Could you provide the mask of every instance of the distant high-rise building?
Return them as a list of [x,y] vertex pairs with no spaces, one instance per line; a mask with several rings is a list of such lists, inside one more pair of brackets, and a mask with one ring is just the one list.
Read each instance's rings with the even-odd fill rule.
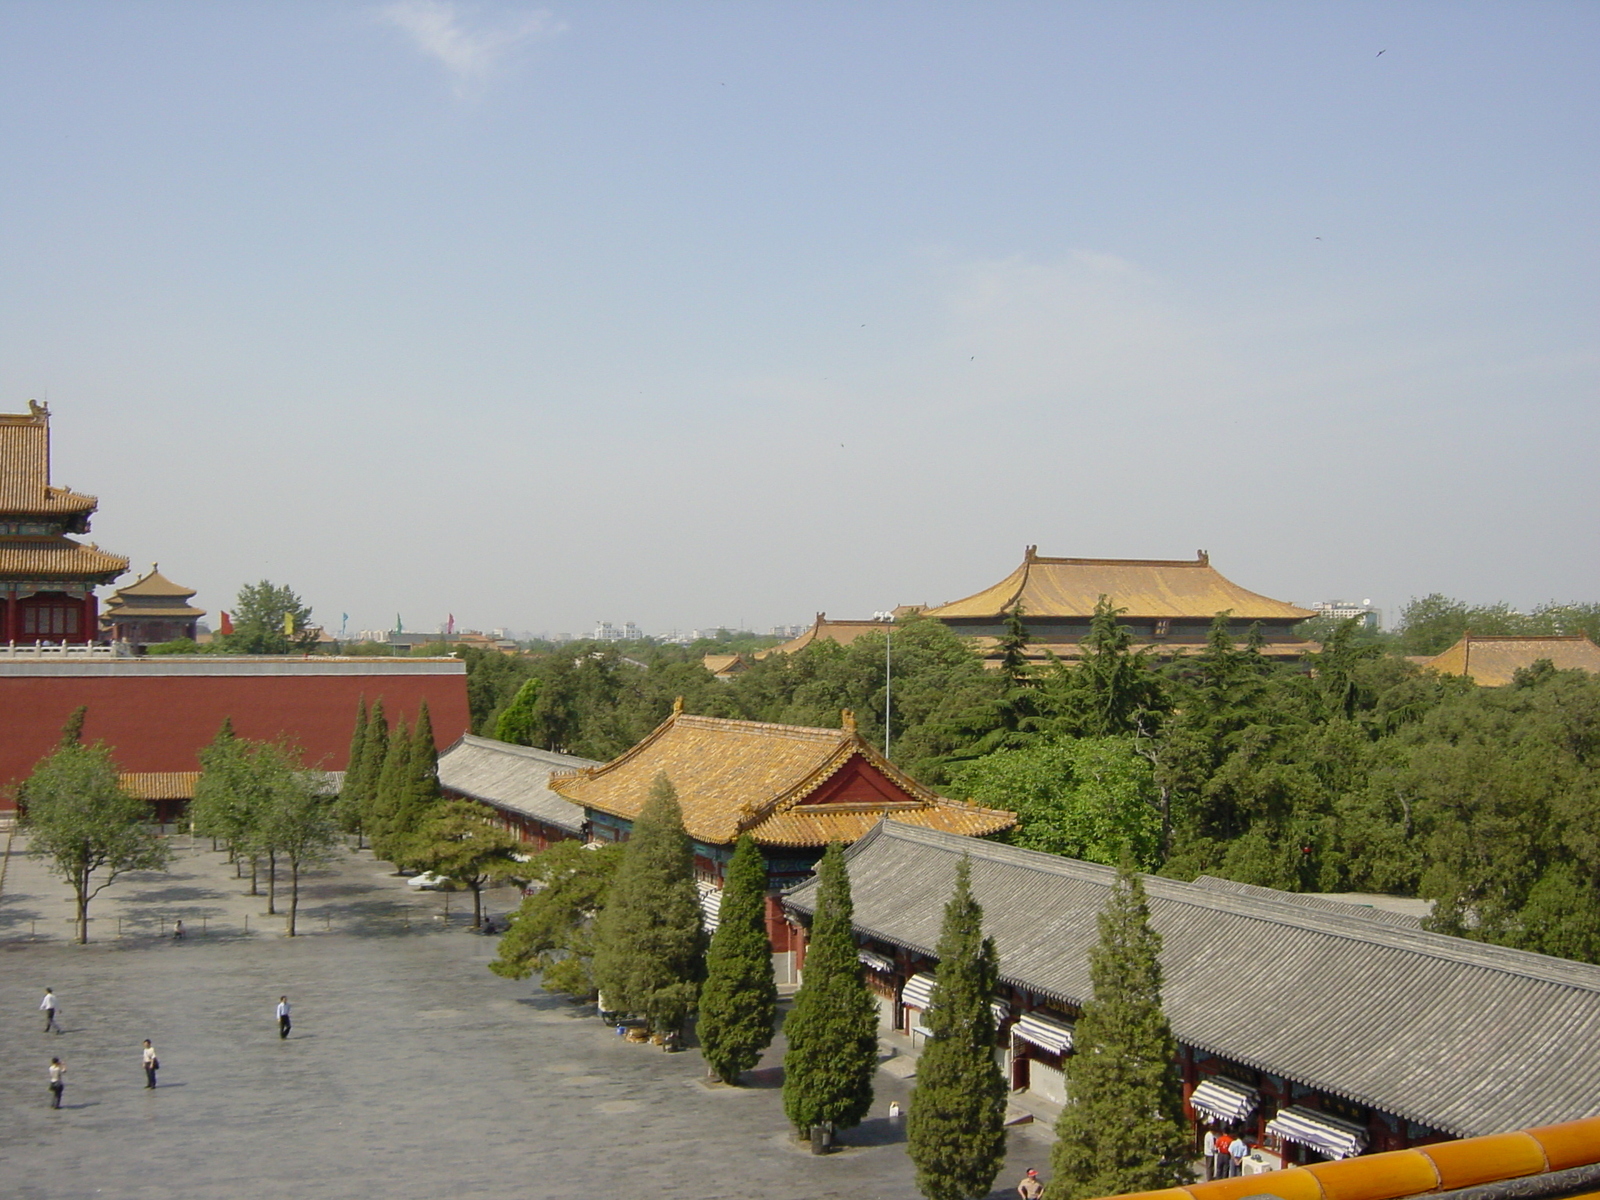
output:
[[1360,619],[1364,628],[1375,633],[1381,626],[1381,612],[1373,607],[1371,599],[1365,599],[1359,603],[1351,600],[1330,600],[1317,603],[1310,606],[1317,616],[1341,621],[1356,618]]

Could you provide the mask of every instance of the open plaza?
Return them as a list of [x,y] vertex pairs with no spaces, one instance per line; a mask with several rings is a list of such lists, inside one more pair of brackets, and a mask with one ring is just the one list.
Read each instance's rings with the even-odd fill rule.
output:
[[[32,855],[20,834],[10,844],[0,902],[0,1091],[0,1195],[31,1200],[135,1198],[523,1196],[601,1199],[915,1197],[902,1122],[887,1117],[891,1102],[907,1103],[911,1082],[880,1070],[873,1115],[834,1156],[814,1157],[792,1140],[780,1106],[782,1037],[741,1089],[705,1086],[701,1056],[625,1043],[586,1007],[485,970],[495,942],[469,932],[470,895],[416,892],[368,853],[350,855],[302,884],[300,937],[282,937],[283,922],[207,841],[178,837],[172,871],[122,879],[93,903],[91,945],[72,944],[70,891]],[[1029,1165],[1047,1165],[1048,1133],[1036,1124],[1011,1131],[1011,1160],[995,1183],[998,1195]],[[68,1066],[62,1111],[50,1109],[46,1069],[53,1054]],[[47,985],[59,995],[64,1034],[46,1034],[38,1005]],[[138,1049],[150,1037],[162,1061],[157,1090],[145,1091]],[[292,1001],[294,1028],[286,1042],[278,1038],[273,1009],[282,993]],[[504,890],[488,898],[497,917],[516,900]],[[189,933],[181,943],[169,935],[180,917]]]

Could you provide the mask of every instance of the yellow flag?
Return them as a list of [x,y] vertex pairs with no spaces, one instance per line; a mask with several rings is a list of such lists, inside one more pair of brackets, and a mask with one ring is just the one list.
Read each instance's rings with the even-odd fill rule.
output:
[[294,633],[294,615],[290,612],[286,612],[283,621],[285,635],[292,637]]

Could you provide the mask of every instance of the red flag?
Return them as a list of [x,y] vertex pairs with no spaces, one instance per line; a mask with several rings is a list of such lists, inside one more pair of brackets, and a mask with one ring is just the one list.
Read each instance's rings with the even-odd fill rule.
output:
[[447,633],[453,634],[454,630],[454,619],[453,614],[449,614],[447,624]]
[[220,611],[220,635],[228,635],[233,633],[233,625],[229,615],[226,611]]

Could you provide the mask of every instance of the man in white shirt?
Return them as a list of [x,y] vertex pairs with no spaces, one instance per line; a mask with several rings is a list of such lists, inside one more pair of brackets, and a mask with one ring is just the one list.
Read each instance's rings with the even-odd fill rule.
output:
[[39,1008],[46,1012],[47,1020],[44,1032],[49,1033],[53,1027],[58,1035],[64,1031],[55,1017],[60,1006],[52,988],[47,987],[42,1001]]
[[1208,1128],[1204,1136],[1203,1145],[1207,1182],[1221,1177],[1218,1171],[1217,1136],[1214,1129]]
[[289,1035],[291,1027],[290,1006],[286,996],[281,996],[276,1009],[276,1015],[278,1022],[280,1039],[286,1039]]

